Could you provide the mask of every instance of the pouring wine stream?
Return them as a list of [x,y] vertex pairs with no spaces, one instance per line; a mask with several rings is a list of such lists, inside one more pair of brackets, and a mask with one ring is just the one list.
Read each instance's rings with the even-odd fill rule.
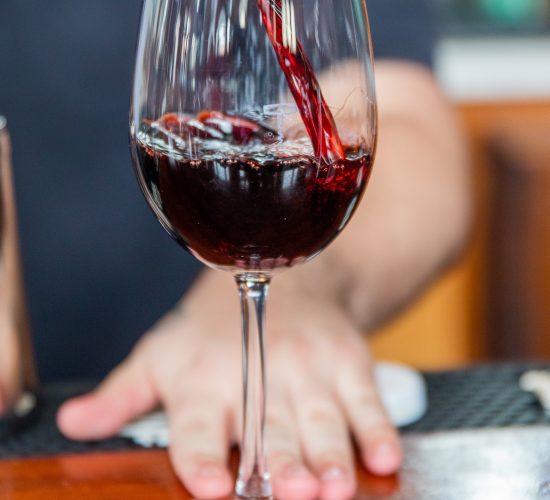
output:
[[312,143],[315,155],[328,164],[345,159],[344,149],[333,116],[322,94],[320,86],[310,62],[302,45],[295,35],[293,3],[283,0],[258,0],[258,5],[267,34],[275,51],[281,69],[285,76],[290,90],[295,101],[308,134]]

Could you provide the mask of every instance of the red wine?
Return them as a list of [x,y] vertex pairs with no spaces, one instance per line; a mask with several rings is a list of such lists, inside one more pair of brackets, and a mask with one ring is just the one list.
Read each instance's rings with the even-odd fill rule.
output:
[[344,227],[358,204],[371,170],[371,158],[363,144],[343,148],[345,158],[329,164],[319,160],[308,139],[278,142],[270,129],[245,119],[209,112],[196,116],[169,114],[154,122],[144,122],[132,142],[133,153],[142,188],[159,219],[175,239],[202,261],[218,267],[247,270],[267,270],[302,262],[320,252]]
[[[315,155],[328,163],[345,159],[345,154],[334,119],[323,97],[317,78],[300,41],[283,26],[283,9],[287,4],[280,0],[257,0],[267,34],[275,51],[280,67],[286,77],[288,85],[298,108],[314,149]],[[286,16],[291,17],[289,11]]]

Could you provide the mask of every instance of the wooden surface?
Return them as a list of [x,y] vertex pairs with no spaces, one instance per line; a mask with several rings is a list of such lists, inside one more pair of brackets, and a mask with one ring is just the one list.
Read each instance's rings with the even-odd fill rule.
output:
[[[535,427],[500,430],[463,431],[405,436],[404,441],[406,459],[401,475],[389,478],[377,478],[358,470],[360,485],[355,500],[532,500],[550,498],[550,428]],[[166,453],[162,451],[137,451],[133,452],[73,456],[0,462],[0,499],[5,500],[157,500],[187,500],[191,498],[172,473]]]
[[[547,161],[543,150],[550,142],[550,101],[520,101],[516,102],[502,102],[461,104],[457,109],[470,143],[475,211],[471,241],[458,265],[430,287],[428,291],[402,315],[372,338],[372,348],[376,357],[404,362],[426,369],[437,369],[493,359],[499,355],[499,328],[493,313],[494,282],[489,275],[493,256],[492,242],[493,232],[492,224],[496,202],[495,194],[497,168],[490,147],[494,140],[511,124],[523,131],[516,142],[522,141],[522,154],[533,164]],[[549,236],[547,215],[545,222],[531,220],[531,234],[537,234],[541,237]],[[541,193],[538,200],[531,200],[531,207],[536,203],[538,207],[547,206],[550,194]],[[538,356],[550,356],[550,340],[538,351]],[[545,210],[544,208],[529,208],[531,214]],[[546,251],[545,243],[538,243],[541,252]],[[544,293],[544,286],[538,286],[539,294]],[[530,133],[535,128],[541,129],[539,133]]]

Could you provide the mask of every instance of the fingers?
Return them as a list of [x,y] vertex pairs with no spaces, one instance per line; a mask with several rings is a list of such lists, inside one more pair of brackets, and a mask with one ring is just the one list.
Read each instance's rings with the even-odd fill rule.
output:
[[300,446],[300,441],[296,421],[291,409],[289,399],[275,387],[271,385],[266,417],[266,449],[275,497],[284,500],[312,500],[318,498],[320,490],[318,481],[305,465]]
[[168,411],[170,418],[170,432],[171,438],[170,455],[174,469],[186,487],[194,497],[204,499],[225,497],[231,493],[233,486],[233,481],[226,462],[229,444],[228,421],[228,413],[219,395],[214,392],[209,396],[192,388],[183,392],[183,397],[168,403]]
[[119,431],[124,424],[155,407],[158,403],[156,392],[146,370],[139,353],[135,352],[127,360],[117,367],[97,389],[86,395],[72,399],[62,405],[57,416],[57,423],[62,432],[70,438],[80,440],[101,439],[109,437]]
[[292,397],[305,456],[310,467],[320,481],[320,489],[319,498],[323,500],[344,500],[352,498],[356,490],[356,483],[352,449],[345,419],[333,393],[329,391],[324,391],[316,387],[307,389],[298,385],[292,393]]
[[344,372],[338,384],[338,389],[341,400],[347,414],[353,432],[360,449],[364,465],[372,472],[379,475],[387,475],[395,473],[401,464],[402,454],[400,443],[397,432],[391,423],[380,400],[372,374],[369,369],[350,369]]

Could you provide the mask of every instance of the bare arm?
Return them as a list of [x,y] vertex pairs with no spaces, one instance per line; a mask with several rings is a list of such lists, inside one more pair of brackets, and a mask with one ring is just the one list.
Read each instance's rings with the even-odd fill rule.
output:
[[[469,180],[466,149],[461,130],[451,107],[442,95],[429,72],[421,67],[409,63],[386,61],[377,64],[377,85],[379,109],[379,141],[374,171],[364,199],[346,230],[317,260],[280,278],[288,282],[298,281],[315,293],[328,293],[338,299],[362,328],[372,328],[410,301],[433,277],[456,258],[463,246],[468,230],[470,213]],[[342,92],[342,82],[353,79],[342,78],[337,88]]]

